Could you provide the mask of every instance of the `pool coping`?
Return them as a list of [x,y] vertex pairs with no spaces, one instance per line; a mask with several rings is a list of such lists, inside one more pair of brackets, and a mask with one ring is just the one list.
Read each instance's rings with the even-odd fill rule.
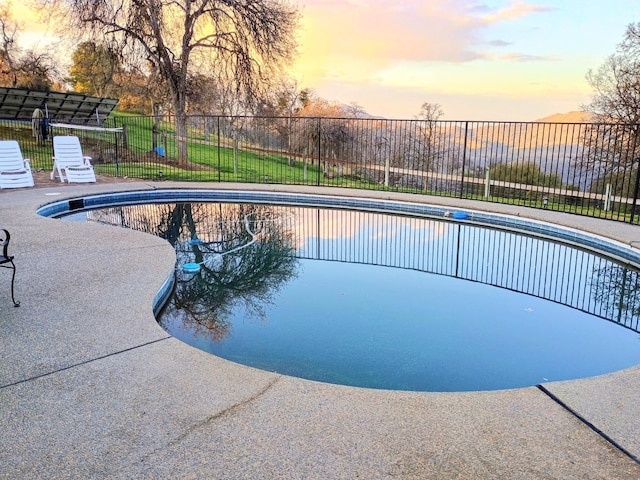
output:
[[[0,426],[4,433],[0,475],[15,476],[47,471],[61,477],[93,472],[98,477],[111,477],[115,468],[120,477],[180,472],[231,478],[327,478],[327,461],[335,478],[365,477],[380,478],[401,472],[410,478],[438,477],[467,474],[508,476],[520,471],[522,478],[541,478],[546,471],[567,479],[578,474],[576,459],[587,467],[592,456],[608,475],[629,471],[628,479],[638,475],[637,462],[619,456],[587,432],[557,402],[535,388],[476,394],[416,394],[369,391],[283,378],[203,356],[165,336],[148,321],[154,317],[150,304],[176,260],[163,244],[131,232],[110,233],[106,243],[104,230],[75,226],[65,229],[35,214],[36,209],[51,202],[55,188],[1,192],[2,224],[12,231],[12,250],[19,263],[17,293],[24,306],[14,310],[3,304],[0,337],[14,355],[3,371]],[[640,446],[636,401],[640,388],[640,368],[636,367],[609,375],[544,386],[570,409],[637,460]],[[410,195],[277,186],[216,184],[215,189],[304,193],[379,198],[498,213],[585,230],[635,248],[640,239],[638,227],[516,207]],[[135,283],[114,287],[123,302],[104,311],[96,293],[78,300],[78,308],[68,309],[37,290],[44,286],[33,274],[44,264],[59,285],[74,285],[67,270],[58,267],[63,255],[99,259],[102,269],[86,262],[74,267],[77,275],[90,279],[104,271],[104,278],[114,277],[128,261],[119,257],[122,248],[141,253],[153,285],[137,284],[135,271],[123,273]],[[137,367],[152,378],[171,377],[174,382],[183,382],[190,395],[214,394],[216,405],[174,404],[175,413],[167,418],[166,410],[153,411],[154,403],[162,400],[129,401],[129,392],[144,395],[127,374],[131,355],[141,355],[154,361]],[[110,323],[133,314],[136,331],[116,338],[94,338],[93,343],[77,338],[40,337],[29,329],[40,318],[54,317],[81,331],[91,320],[86,311],[87,301]],[[128,190],[208,188],[212,185],[131,184],[66,187],[58,196],[68,198]],[[117,406],[103,396],[94,396],[86,384],[88,372],[110,384],[121,401]],[[40,419],[56,412],[75,412],[85,418],[85,425],[52,421],[48,431]],[[122,423],[174,439],[166,442],[151,437],[113,436],[124,427]],[[53,261],[47,239],[57,240],[68,235],[79,241],[66,245],[70,252],[55,250]],[[48,365],[34,365],[34,353],[53,350],[61,356]],[[236,447],[236,436],[243,440],[244,456],[234,462],[219,455]],[[116,465],[106,466],[92,452],[121,451]],[[153,453],[190,451],[190,460],[183,463]],[[229,447],[207,441],[214,432],[228,432]],[[463,434],[465,413],[484,434]],[[161,396],[174,398],[174,392],[153,383],[143,385]],[[218,388],[198,383],[202,371],[219,379]],[[377,439],[391,423],[403,435]],[[319,423],[312,421],[319,409],[332,411]],[[97,280],[83,283],[89,293],[98,291]],[[171,369],[184,362],[190,369],[171,375]],[[429,434],[430,442],[421,435],[431,414]],[[135,307],[141,296],[149,301],[146,309]],[[30,295],[48,305],[29,306]],[[440,456],[453,454],[446,463],[433,461]],[[217,453],[216,460],[196,452]],[[76,396],[61,392],[84,392],[87,397]],[[154,349],[170,352],[168,357],[158,355]],[[153,465],[140,463],[141,459],[153,459]],[[156,413],[140,417],[142,410]],[[147,370],[161,367],[168,372]],[[176,414],[186,419],[177,423]],[[116,335],[105,329],[104,336]]]

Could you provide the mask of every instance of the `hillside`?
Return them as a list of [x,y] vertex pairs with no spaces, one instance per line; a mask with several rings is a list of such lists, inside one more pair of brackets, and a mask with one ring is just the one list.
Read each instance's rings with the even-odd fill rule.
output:
[[557,113],[535,120],[535,122],[563,123],[587,123],[591,121],[591,114],[587,112],[583,111],[573,111],[566,113]]

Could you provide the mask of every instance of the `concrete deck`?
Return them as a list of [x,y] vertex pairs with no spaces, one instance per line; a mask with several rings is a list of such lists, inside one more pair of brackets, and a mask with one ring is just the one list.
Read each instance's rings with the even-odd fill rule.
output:
[[[14,309],[9,298],[10,271],[0,272],[0,479],[70,478],[344,479],[409,478],[640,479],[640,366],[597,378],[544,385],[548,393],[538,388],[472,393],[423,393],[370,390],[318,383],[274,374],[231,363],[188,346],[169,336],[153,319],[152,298],[174,267],[174,250],[160,238],[122,229],[43,218],[34,213],[39,206],[65,197],[100,192],[174,187],[234,188],[300,191],[298,187],[172,184],[165,182],[63,186],[0,192],[0,226],[10,230],[17,267],[16,296],[23,305]],[[589,230],[634,245],[640,245],[640,227],[508,206],[428,197],[422,201],[533,217]],[[307,189],[314,193],[369,196],[420,201],[420,196],[325,189]]]

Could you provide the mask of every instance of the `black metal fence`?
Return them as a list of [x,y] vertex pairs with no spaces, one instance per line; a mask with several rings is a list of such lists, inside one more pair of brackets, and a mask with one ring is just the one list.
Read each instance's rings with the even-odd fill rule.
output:
[[81,137],[85,154],[91,155],[98,174],[153,180],[272,183],[327,186],[395,191],[481,200],[554,210],[633,223],[639,223],[638,199],[640,150],[640,126],[615,124],[440,121],[343,118],[255,117],[191,116],[187,118],[186,135],[177,136],[174,117],[111,116],[99,129],[77,128],[51,123],[44,141],[35,134],[30,123],[0,122],[0,138],[19,140],[25,156],[31,158],[34,169],[51,169],[52,163],[51,136],[69,134]]

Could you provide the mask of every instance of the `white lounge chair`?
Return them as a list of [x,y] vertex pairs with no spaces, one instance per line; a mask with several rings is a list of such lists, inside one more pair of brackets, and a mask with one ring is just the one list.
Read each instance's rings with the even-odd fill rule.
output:
[[92,157],[83,155],[82,149],[78,137],[74,136],[54,136],[53,143],[54,154],[53,158],[54,164],[50,179],[55,180],[56,172],[61,182],[66,181],[70,183],[75,182],[96,182],[95,172],[90,162]]
[[0,188],[11,188],[34,187],[34,182],[29,162],[29,159],[24,159],[22,155],[20,147],[17,141],[13,140],[4,140],[0,142]]

